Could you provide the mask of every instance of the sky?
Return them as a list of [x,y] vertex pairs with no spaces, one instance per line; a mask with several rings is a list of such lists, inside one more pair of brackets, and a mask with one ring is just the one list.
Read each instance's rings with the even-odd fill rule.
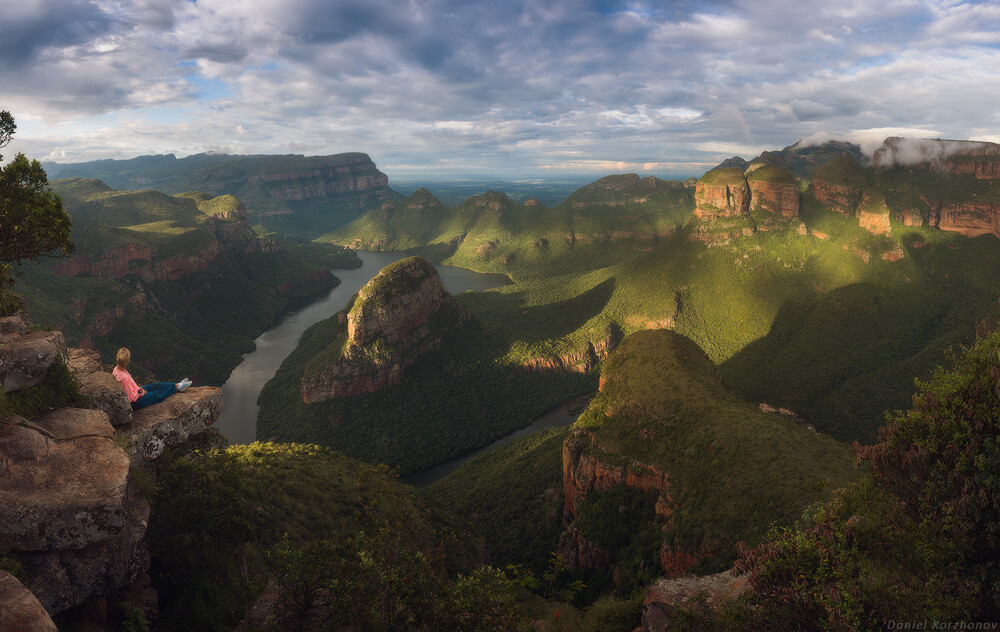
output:
[[166,153],[180,157],[201,152],[325,154],[365,151],[390,178],[539,178],[631,172],[664,176],[697,175],[732,154],[746,158],[799,141],[853,140],[871,152],[887,136],[1000,140],[1000,3],[929,0],[806,2],[795,0],[632,2],[555,0],[0,0],[0,107],[14,114],[19,130],[3,154],[66,162]]

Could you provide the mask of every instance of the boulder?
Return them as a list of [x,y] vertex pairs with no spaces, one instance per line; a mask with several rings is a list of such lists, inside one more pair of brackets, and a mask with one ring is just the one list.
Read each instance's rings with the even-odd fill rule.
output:
[[158,458],[167,447],[184,442],[190,437],[203,431],[217,419],[222,409],[222,396],[221,389],[214,387],[190,387],[184,391],[171,396],[162,402],[133,412],[133,422],[122,430],[129,442],[129,455],[135,463],[143,463]]
[[135,499],[129,484],[129,458],[116,442],[114,430],[103,411],[88,409],[58,409],[32,421],[16,417],[0,422],[0,501],[0,549],[14,553],[27,571],[26,585],[51,615],[129,586],[148,565],[148,555],[143,544],[149,506]]
[[37,385],[45,379],[51,366],[66,353],[65,339],[61,331],[43,331],[9,336],[0,345],[0,386],[7,392]]
[[724,602],[736,598],[748,589],[748,580],[746,576],[734,577],[727,571],[718,574],[700,577],[692,575],[686,575],[672,579],[660,578],[648,591],[643,606],[640,631],[645,632],[661,632],[674,629],[673,618],[679,609],[692,604],[692,600],[698,597],[697,607],[717,611]]
[[0,446],[4,446],[5,457],[0,466],[0,504],[5,509],[0,514],[0,550],[25,551],[78,549],[112,537],[122,529],[125,521],[125,502],[129,463],[128,457],[115,441],[113,428],[104,412],[85,409],[58,409],[32,422],[19,417],[0,423]]
[[132,409],[126,393],[121,385],[110,372],[104,371],[101,365],[100,353],[95,350],[68,349],[68,364],[80,383],[82,393],[89,398],[91,406],[106,413],[113,426],[118,427],[132,422]]
[[56,632],[57,628],[49,615],[35,596],[13,576],[4,571],[0,570],[0,629],[4,632]]

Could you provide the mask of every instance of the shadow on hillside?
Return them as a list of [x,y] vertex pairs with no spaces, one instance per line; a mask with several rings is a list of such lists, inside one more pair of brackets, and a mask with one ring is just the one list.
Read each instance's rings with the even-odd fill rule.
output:
[[613,276],[577,296],[565,300],[538,306],[524,307],[526,292],[501,293],[497,292],[486,292],[463,298],[470,309],[484,317],[493,324],[501,326],[515,338],[530,343],[543,340],[560,338],[577,330],[589,320],[603,311],[615,290],[615,280]]

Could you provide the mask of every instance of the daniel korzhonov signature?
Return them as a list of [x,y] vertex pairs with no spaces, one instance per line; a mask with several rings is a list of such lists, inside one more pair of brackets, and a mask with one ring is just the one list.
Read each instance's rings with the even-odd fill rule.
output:
[[1000,626],[1000,622],[992,621],[941,620],[901,621],[890,620],[886,622],[886,630],[954,630],[958,631],[967,630],[996,630]]

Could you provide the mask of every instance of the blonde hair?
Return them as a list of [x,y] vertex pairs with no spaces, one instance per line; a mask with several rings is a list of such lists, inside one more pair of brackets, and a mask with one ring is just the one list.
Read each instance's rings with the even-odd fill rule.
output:
[[119,369],[125,370],[127,369],[131,359],[131,354],[129,349],[123,347],[118,350],[116,357],[116,362]]

